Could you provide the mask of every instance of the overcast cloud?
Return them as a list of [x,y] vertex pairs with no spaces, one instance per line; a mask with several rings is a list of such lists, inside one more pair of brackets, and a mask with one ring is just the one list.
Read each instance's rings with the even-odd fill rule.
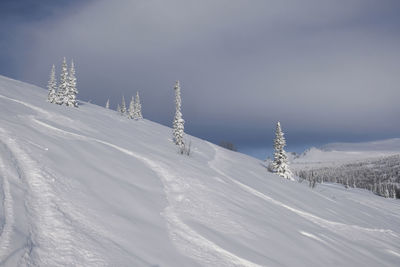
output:
[[123,93],[128,98],[139,89],[143,103],[143,114],[147,118],[170,126],[174,112],[173,89],[174,81],[179,79],[182,85],[183,111],[187,132],[217,143],[222,140],[232,141],[242,150],[260,156],[260,151],[270,148],[276,121],[280,119],[288,139],[288,150],[333,141],[359,141],[400,136],[400,85],[400,1],[340,0],[336,1],[312,0],[293,1],[243,0],[129,0],[107,1],[103,0],[71,5],[41,19],[19,22],[12,39],[14,45],[6,54],[13,67],[11,73],[15,78],[45,86],[51,64],[60,64],[63,56],[75,60],[81,99],[103,105],[109,97],[114,108]]

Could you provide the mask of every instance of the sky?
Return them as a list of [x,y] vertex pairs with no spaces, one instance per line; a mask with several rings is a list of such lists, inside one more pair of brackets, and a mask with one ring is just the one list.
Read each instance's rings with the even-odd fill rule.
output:
[[183,113],[186,133],[217,143],[227,141],[234,143],[239,151],[261,158],[271,154],[276,122],[280,120],[287,139],[287,151],[301,152],[308,147],[333,142],[355,142],[400,137],[400,1],[396,0],[207,0],[57,0],[1,0],[0,7],[0,74],[45,87],[53,63],[59,72],[62,58],[73,59],[76,66],[80,99],[103,106],[109,97],[113,109],[124,95],[127,100],[139,90],[145,118],[170,126],[174,115],[174,82],[180,80],[182,88]]

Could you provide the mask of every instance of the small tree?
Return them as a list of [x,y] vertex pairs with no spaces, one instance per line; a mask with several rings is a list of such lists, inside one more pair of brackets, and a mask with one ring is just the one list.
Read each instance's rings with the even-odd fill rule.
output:
[[71,65],[68,78],[68,84],[67,97],[67,101],[65,104],[68,106],[74,107],[78,107],[78,103],[76,97],[78,93],[78,91],[76,87],[76,82],[75,69],[74,63],[75,62],[71,61]]
[[53,63],[50,74],[50,76],[47,87],[48,89],[48,97],[47,101],[51,103],[55,103],[57,99],[57,91],[56,93],[57,87],[57,83],[55,75],[55,67]]
[[122,114],[121,107],[118,103],[117,108],[117,112],[120,114]]
[[184,139],[183,141],[184,133],[184,119],[182,118],[181,107],[181,101],[182,103],[181,96],[180,85],[179,81],[176,81],[176,83],[174,87],[175,93],[175,97],[176,111],[173,123],[173,139],[176,145],[180,147],[184,147]]
[[132,96],[129,106],[128,113],[128,117],[131,119],[136,119],[135,101],[133,96]]
[[122,114],[125,115],[127,113],[126,104],[124,96],[122,96],[121,111]]
[[272,170],[277,174],[282,177],[290,180],[294,180],[293,175],[289,168],[288,163],[288,161],[286,153],[284,149],[286,142],[284,136],[284,134],[281,128],[280,122],[278,122],[276,128],[276,134],[274,142],[274,159],[272,163]]
[[109,99],[108,99],[105,106],[106,109],[109,109],[110,107]]
[[66,104],[68,101],[69,80],[68,77],[68,68],[65,56],[62,63],[60,78],[60,82],[57,94],[56,103],[60,105]]
[[137,92],[135,101],[134,106],[135,116],[134,116],[136,120],[141,119],[143,118],[141,108],[142,108],[139,96],[139,93]]
[[219,143],[219,147],[220,146],[229,150],[236,151],[237,151],[237,149],[233,143],[226,141],[222,141]]

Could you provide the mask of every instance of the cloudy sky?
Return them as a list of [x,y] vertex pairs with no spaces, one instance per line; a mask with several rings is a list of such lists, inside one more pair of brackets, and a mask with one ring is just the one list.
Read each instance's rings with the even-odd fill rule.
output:
[[363,141],[394,137],[400,137],[400,1],[392,0],[164,0],[1,0],[0,5],[0,74],[42,86],[46,85],[51,65],[59,66],[63,56],[76,62],[80,98],[103,106],[108,97],[114,109],[123,94],[127,98],[139,91],[143,102],[143,113],[146,118],[170,126],[174,114],[173,89],[174,81],[179,79],[182,85],[183,111],[187,132],[215,143],[225,140],[233,142],[241,151],[262,158],[271,152],[275,123],[280,120],[287,137],[288,151],[300,151],[308,146],[340,141]]

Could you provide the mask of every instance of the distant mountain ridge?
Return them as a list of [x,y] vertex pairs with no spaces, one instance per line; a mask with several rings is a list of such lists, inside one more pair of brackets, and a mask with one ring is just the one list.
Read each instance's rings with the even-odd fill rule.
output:
[[324,151],[330,151],[334,150],[339,151],[396,151],[400,152],[400,138],[394,138],[390,139],[380,140],[374,141],[354,143],[347,142],[331,143],[321,146],[320,149]]

